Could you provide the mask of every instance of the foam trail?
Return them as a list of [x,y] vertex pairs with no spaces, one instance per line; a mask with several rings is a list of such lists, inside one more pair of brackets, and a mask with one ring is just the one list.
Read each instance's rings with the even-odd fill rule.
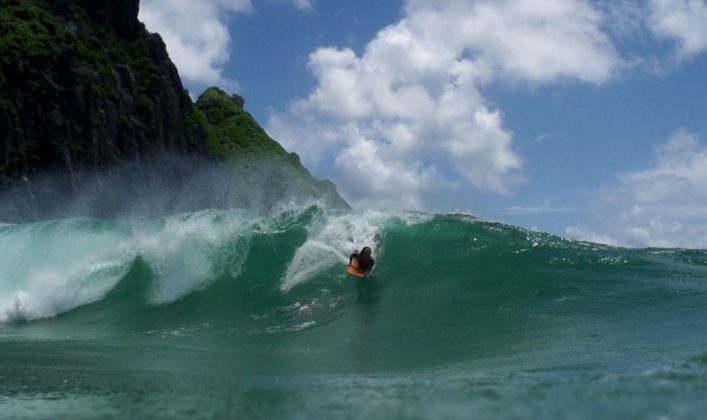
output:
[[[136,233],[136,242],[141,254],[156,273],[159,279],[151,297],[151,303],[162,304],[171,302],[206,284],[215,274],[213,255],[228,243],[242,243],[234,248],[240,262],[247,256],[248,244],[254,221],[241,211],[231,211],[227,212],[211,210],[168,217],[156,227],[151,226]],[[230,273],[237,275],[237,270]]]
[[341,251],[330,245],[316,240],[309,240],[297,250],[289,267],[284,281],[281,287],[282,291],[287,291],[296,285],[323,272],[338,263],[344,263],[347,261],[346,257]]

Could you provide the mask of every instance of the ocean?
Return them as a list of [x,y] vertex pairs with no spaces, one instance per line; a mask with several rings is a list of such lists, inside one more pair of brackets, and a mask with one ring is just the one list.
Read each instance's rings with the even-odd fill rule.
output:
[[[361,419],[421,418],[698,419],[707,413],[707,251],[678,249],[627,249],[575,241],[460,214],[391,213],[329,211],[316,206],[285,206],[273,212],[206,210],[150,219],[136,217],[119,219],[65,218],[25,224],[0,224],[0,418],[208,418]],[[352,249],[376,243],[376,265],[370,277],[360,280],[344,273]]]

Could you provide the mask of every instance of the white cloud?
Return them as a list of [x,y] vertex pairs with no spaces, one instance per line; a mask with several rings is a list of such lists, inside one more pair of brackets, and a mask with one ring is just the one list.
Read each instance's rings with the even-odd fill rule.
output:
[[570,226],[565,229],[565,234],[571,238],[575,238],[579,240],[603,244],[614,246],[620,246],[622,245],[613,237],[607,234],[599,233],[593,231],[589,228],[585,226]]
[[544,214],[549,213],[563,213],[572,211],[570,207],[554,206],[550,203],[545,203],[541,205],[512,205],[504,212],[509,215],[519,215],[523,216]]
[[668,141],[655,149],[655,166],[649,169],[620,175],[616,186],[603,189],[596,194],[598,201],[595,209],[599,215],[593,227],[583,226],[571,226],[565,231],[569,236],[589,240],[599,240],[606,243],[640,247],[652,246],[661,247],[676,247],[707,248],[707,148],[700,143],[697,136],[681,129],[676,132]]
[[359,206],[366,208],[421,208],[423,204],[418,195],[408,192],[428,188],[432,186],[437,175],[435,169],[430,167],[425,168],[418,162],[413,163],[397,161],[388,151],[384,150],[388,146],[364,137],[352,139],[349,145],[336,157],[336,166],[340,171],[347,188],[348,195],[354,199]]
[[656,36],[674,40],[679,44],[678,57],[682,59],[689,58],[707,50],[707,3],[703,0],[650,0],[650,8],[649,25]]
[[[308,167],[335,162],[337,184],[353,205],[424,208],[425,198],[441,188],[451,188],[461,180],[479,189],[505,194],[524,180],[519,174],[523,161],[512,148],[512,135],[503,125],[502,113],[488,104],[481,91],[487,82],[499,79],[532,84],[572,80],[599,84],[610,80],[623,64],[615,52],[609,39],[600,31],[601,15],[585,0],[445,1],[409,0],[406,6],[404,19],[379,31],[360,55],[348,48],[329,47],[317,49],[309,56],[309,68],[318,83],[307,97],[294,101],[286,113],[272,115],[267,130],[286,146],[300,153]],[[377,188],[361,188],[365,179]]]
[[226,21],[230,13],[248,13],[253,10],[251,0],[142,0],[139,17],[150,31],[158,32],[164,40],[171,58],[179,70],[181,77],[188,83],[203,85],[213,84],[232,87],[234,83],[223,76],[223,67],[228,62],[230,55],[229,49],[231,40]]
[[312,10],[313,8],[313,4],[314,0],[293,0],[294,4],[295,7],[299,10],[307,11],[308,10]]
[[553,82],[560,78],[596,83],[603,83],[612,78],[623,63],[613,47],[611,40],[601,29],[603,17],[588,0],[486,0],[468,1],[408,0],[407,10],[413,27],[427,37],[433,37],[457,51],[466,51],[491,68],[496,75],[500,73],[510,78],[534,82]]

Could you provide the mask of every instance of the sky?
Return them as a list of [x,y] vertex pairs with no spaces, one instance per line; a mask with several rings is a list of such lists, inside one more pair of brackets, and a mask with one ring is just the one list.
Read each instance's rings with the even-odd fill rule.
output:
[[246,108],[283,147],[300,155],[305,166],[317,177],[333,179],[341,195],[357,210],[462,212],[568,237],[620,246],[707,248],[707,0],[356,0],[142,0],[140,17],[148,29],[161,34],[185,84],[194,98],[212,84],[245,97]]

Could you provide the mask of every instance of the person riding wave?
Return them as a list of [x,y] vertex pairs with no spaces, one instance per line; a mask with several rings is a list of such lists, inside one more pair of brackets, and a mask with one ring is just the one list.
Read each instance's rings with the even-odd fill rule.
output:
[[349,265],[353,265],[354,259],[358,268],[365,271],[370,271],[375,263],[375,261],[371,255],[372,251],[370,247],[364,247],[359,254],[358,250],[356,250],[350,256]]

